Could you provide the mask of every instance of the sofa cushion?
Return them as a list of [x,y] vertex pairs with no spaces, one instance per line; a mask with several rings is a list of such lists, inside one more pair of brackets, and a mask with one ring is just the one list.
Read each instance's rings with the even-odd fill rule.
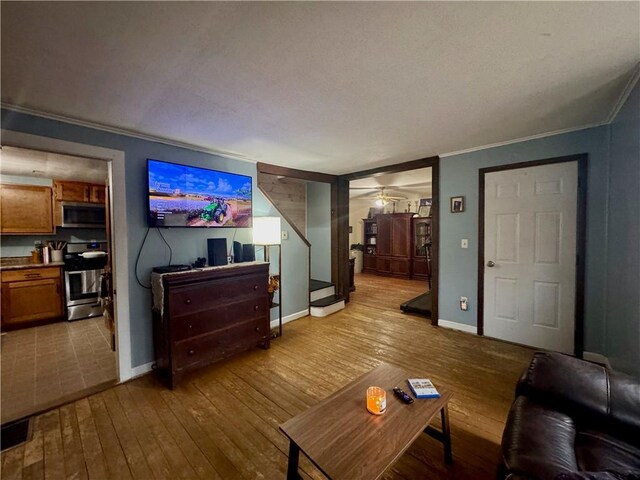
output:
[[553,480],[640,480],[640,473],[630,472],[602,471],[597,472],[583,472],[561,473]]
[[615,422],[615,428],[618,436],[640,448],[640,381],[630,376],[622,374],[618,372],[610,372],[610,414]]
[[516,396],[525,395],[541,403],[549,405],[553,408],[570,414],[574,417],[579,416],[585,416],[593,420],[595,414],[604,420],[609,413],[609,376],[607,371],[604,367],[563,354],[543,352],[536,352],[528,368],[523,372],[516,389]]
[[574,442],[576,434],[574,422],[567,414],[551,409],[524,396],[520,396],[515,400],[510,411],[505,428],[502,443],[503,466],[505,471],[514,474],[523,474],[529,477],[543,480],[552,479],[561,472],[571,472],[579,470],[576,459]]
[[575,439],[576,459],[580,470],[590,471],[638,472],[640,475],[640,449],[637,448],[617,438],[599,431],[592,430],[578,432]]

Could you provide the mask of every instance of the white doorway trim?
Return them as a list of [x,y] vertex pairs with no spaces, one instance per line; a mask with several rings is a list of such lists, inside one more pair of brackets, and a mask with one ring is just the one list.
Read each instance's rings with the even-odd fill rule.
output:
[[134,373],[131,362],[131,351],[129,293],[129,262],[127,236],[127,203],[125,183],[125,155],[123,151],[111,149],[8,130],[2,129],[0,133],[4,145],[41,150],[57,153],[87,157],[109,161],[109,181],[112,189],[111,204],[112,218],[121,219],[112,223],[111,242],[114,254],[114,295],[116,318],[116,336],[118,381],[123,382],[133,377]]
[[578,166],[577,211],[576,236],[576,270],[575,293],[575,318],[574,355],[582,359],[584,352],[584,315],[586,248],[587,194],[587,167],[588,155],[585,153],[572,155],[483,168],[479,169],[478,256],[478,289],[477,293],[478,303],[478,335],[484,335],[484,290],[485,244],[485,227],[484,223],[485,209],[485,174],[493,172],[515,169],[533,167],[557,163],[577,162]]

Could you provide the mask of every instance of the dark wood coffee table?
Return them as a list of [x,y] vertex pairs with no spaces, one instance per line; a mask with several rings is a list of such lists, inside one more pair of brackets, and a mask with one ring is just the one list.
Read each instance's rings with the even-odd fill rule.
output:
[[[334,480],[378,479],[408,448],[422,432],[429,434],[443,443],[445,463],[452,463],[451,444],[447,406],[452,394],[450,390],[441,384],[436,385],[442,397],[435,399],[415,399],[414,404],[406,405],[393,395],[393,387],[398,386],[410,393],[406,378],[429,378],[423,371],[409,371],[383,363],[314,406],[284,423],[279,427],[290,441],[287,479],[297,479],[299,452],[303,452],[324,475]],[[379,386],[387,391],[387,408],[385,414],[378,416],[370,414],[366,408],[366,389],[370,386]],[[438,430],[428,425],[439,412],[441,417],[442,429]]]

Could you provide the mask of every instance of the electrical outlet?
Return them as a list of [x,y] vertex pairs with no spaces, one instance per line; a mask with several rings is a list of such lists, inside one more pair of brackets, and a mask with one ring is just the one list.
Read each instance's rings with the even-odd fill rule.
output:
[[461,239],[461,248],[463,249],[467,249],[468,247],[468,239]]
[[289,237],[288,232],[289,231],[282,231],[281,234],[281,239],[284,240],[288,240]]
[[468,298],[466,297],[460,297],[460,309],[463,311],[468,311],[469,306],[468,303]]

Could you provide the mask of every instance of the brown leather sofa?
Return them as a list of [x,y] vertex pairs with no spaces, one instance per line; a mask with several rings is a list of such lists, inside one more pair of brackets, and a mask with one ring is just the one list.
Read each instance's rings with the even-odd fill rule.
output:
[[537,352],[519,380],[516,390],[516,398],[511,407],[502,440],[502,457],[498,471],[498,479],[506,480],[640,480],[640,380],[608,370],[601,366],[561,354]]

